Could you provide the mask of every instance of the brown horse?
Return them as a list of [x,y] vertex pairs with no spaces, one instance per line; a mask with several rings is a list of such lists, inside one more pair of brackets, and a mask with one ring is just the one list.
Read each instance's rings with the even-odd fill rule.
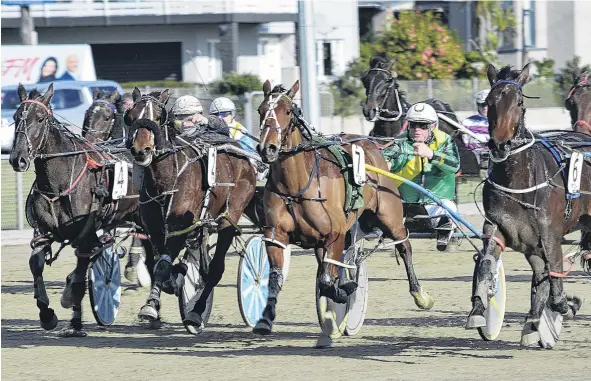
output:
[[576,77],[573,87],[569,92],[568,96],[565,101],[565,107],[570,113],[573,130],[591,135],[591,72],[585,72]]
[[[35,89],[28,94],[21,84],[18,89],[21,104],[14,115],[16,130],[9,162],[16,172],[25,172],[34,163],[36,175],[35,182],[26,203],[27,220],[34,229],[34,237],[31,242],[32,252],[29,263],[34,280],[34,285],[41,326],[47,330],[54,329],[58,321],[53,309],[49,307],[49,299],[43,280],[44,265],[56,259],[58,254],[53,254],[51,246],[53,242],[67,243],[76,249],[77,264],[75,270],[68,275],[61,301],[62,307],[73,309],[69,326],[62,331],[63,336],[85,336],[82,326],[82,300],[86,291],[86,273],[92,257],[104,247],[96,235],[98,229],[110,230],[126,221],[139,222],[137,193],[131,181],[128,182],[127,197],[113,201],[111,194],[113,184],[114,170],[106,162],[112,160],[86,140],[70,132],[56,121],[50,103],[53,93],[52,83],[43,96]],[[151,245],[145,245],[146,252],[151,250]]]
[[567,298],[563,290],[563,256],[561,246],[562,236],[576,229],[591,231],[591,173],[588,161],[582,166],[580,195],[566,193],[566,178],[562,174],[568,171],[556,157],[561,155],[557,141],[561,141],[572,149],[588,150],[591,137],[575,132],[542,134],[535,136],[525,127],[525,113],[523,87],[529,80],[529,63],[520,71],[511,69],[508,65],[499,72],[493,65],[489,65],[487,74],[492,89],[487,98],[492,168],[483,190],[483,201],[486,217],[484,232],[489,238],[484,240],[485,251],[477,262],[475,285],[472,298],[473,308],[469,316],[466,329],[486,326],[484,315],[492,282],[492,275],[502,250],[507,247],[519,252],[524,253],[532,269],[531,307],[522,332],[522,345],[540,345],[551,348],[559,336],[557,332],[551,337],[542,337],[537,328],[548,325],[541,320],[543,311],[550,311],[553,328],[559,331],[562,320],[560,313],[573,317],[582,304],[579,298]]
[[[384,232],[384,236],[398,242],[396,248],[404,260],[412,296],[419,308],[430,309],[434,302],[431,296],[422,289],[415,274],[412,262],[412,250],[404,224],[402,203],[397,187],[391,179],[380,175],[368,174],[368,181],[363,187],[363,207],[349,213],[345,212],[345,182],[342,169],[325,145],[314,143],[312,134],[298,112],[292,100],[299,89],[299,80],[287,92],[280,84],[272,89],[270,82],[266,81],[263,86],[264,98],[258,109],[260,116],[261,136],[258,150],[264,162],[270,164],[270,172],[263,199],[266,221],[265,238],[270,267],[268,302],[262,317],[254,328],[254,333],[269,334],[272,330],[278,296],[283,283],[283,249],[289,244],[296,244],[304,248],[314,248],[318,264],[320,293],[338,303],[344,303],[357,286],[356,282],[338,279],[338,272],[345,243],[345,235],[359,217],[360,226],[365,231],[371,231],[373,227],[378,227]],[[353,140],[364,149],[367,163],[385,170],[389,168],[375,144],[363,137],[352,135],[346,135],[341,138],[345,141]],[[351,144],[344,143],[343,148],[351,155]]]
[[[140,210],[142,218],[160,258],[155,266],[153,286],[147,301],[139,313],[140,318],[154,321],[160,318],[160,292],[177,293],[176,278],[184,272],[180,265],[172,265],[191,233],[199,234],[200,230],[207,229],[207,222],[218,220],[216,250],[204,278],[205,287],[193,310],[186,314],[183,324],[194,326],[199,332],[205,323],[203,315],[210,294],[221,278],[224,271],[225,256],[235,236],[239,234],[237,224],[248,203],[252,200],[255,191],[256,181],[255,173],[247,158],[226,152],[218,152],[216,160],[216,184],[208,184],[206,176],[208,169],[206,146],[188,144],[172,125],[168,125],[165,104],[168,99],[168,90],[142,95],[136,87],[133,93],[134,105],[126,117],[131,125],[129,147],[137,165],[143,167],[143,181],[140,192]],[[201,259],[201,270],[208,266],[201,250],[197,257]],[[200,242],[188,250],[199,250]],[[206,196],[209,188],[211,192],[208,202]]]

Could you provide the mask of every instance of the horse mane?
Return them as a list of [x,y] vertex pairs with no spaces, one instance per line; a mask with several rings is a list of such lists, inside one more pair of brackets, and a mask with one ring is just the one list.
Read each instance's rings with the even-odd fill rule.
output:
[[149,119],[142,118],[137,120],[133,122],[130,128],[127,143],[127,148],[131,148],[131,144],[133,136],[138,128],[144,128],[150,131],[154,134],[154,139],[156,147],[160,148],[164,147],[164,138],[160,126],[155,122]]
[[506,66],[502,68],[499,72],[497,77],[497,81],[500,80],[516,80],[522,71],[515,69],[510,65],[506,65]]
[[28,99],[34,99],[39,97],[43,95],[37,90],[39,89],[35,88],[32,90],[31,90],[28,96]]
[[591,86],[591,82],[589,82],[589,77],[591,76],[591,72],[587,71],[585,71],[576,76],[574,83],[575,86],[580,84],[581,83],[587,78],[587,83],[590,87]]
[[271,93],[286,93],[288,90],[281,84],[277,84],[279,85],[274,86],[272,90],[271,89]]
[[375,55],[377,56],[373,56],[370,60],[370,68],[384,68],[388,65],[389,61],[386,57],[379,55]]

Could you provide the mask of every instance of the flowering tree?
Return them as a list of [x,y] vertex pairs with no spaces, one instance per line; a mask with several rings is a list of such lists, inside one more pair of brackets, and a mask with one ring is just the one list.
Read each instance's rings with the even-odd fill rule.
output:
[[458,37],[442,24],[437,15],[431,12],[406,11],[400,13],[398,18],[391,21],[385,30],[379,35],[373,44],[377,52],[382,52],[396,60],[395,70],[399,78],[411,80],[438,79],[454,79],[454,73],[463,66],[465,59]]

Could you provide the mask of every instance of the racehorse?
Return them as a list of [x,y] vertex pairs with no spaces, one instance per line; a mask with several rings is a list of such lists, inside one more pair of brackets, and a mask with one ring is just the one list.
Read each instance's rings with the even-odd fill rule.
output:
[[43,96],[35,89],[28,94],[23,86],[19,85],[18,92],[21,103],[14,116],[16,128],[15,138],[10,156],[10,163],[16,172],[26,172],[33,161],[35,167],[36,179],[26,203],[26,214],[28,222],[34,229],[34,237],[31,242],[32,252],[29,263],[34,280],[35,296],[42,328],[49,330],[56,327],[58,320],[53,309],[49,307],[49,300],[43,280],[44,265],[56,259],[59,252],[54,255],[51,246],[52,242],[61,242],[63,248],[66,243],[76,249],[77,264],[75,270],[68,275],[60,304],[65,308],[72,308],[72,318],[69,325],[60,333],[64,336],[85,336],[82,326],[82,309],[81,302],[86,291],[86,272],[92,256],[98,253],[103,246],[95,233],[100,229],[109,230],[124,221],[136,220],[138,205],[130,180],[128,184],[127,194],[131,196],[116,200],[112,200],[110,191],[113,184],[113,170],[104,163],[114,158],[103,153],[92,144],[67,130],[54,117],[50,102],[54,92],[52,83]]
[[[393,60],[388,60],[381,56],[373,56],[370,61],[370,68],[361,79],[366,91],[366,100],[361,109],[367,121],[374,122],[374,127],[370,133],[370,136],[395,138],[402,134],[406,129],[404,116],[412,104],[406,100],[406,93],[400,89],[397,80],[392,76]],[[464,175],[479,175],[480,167],[475,154],[465,145],[457,128],[453,126],[441,117],[439,123],[439,129],[452,137],[456,144],[460,155],[461,171]],[[436,99],[428,99],[423,102],[431,105],[437,112],[459,124],[457,117],[449,104]]]
[[[208,184],[206,175],[208,171],[207,149],[197,143],[190,144],[168,123],[165,105],[169,96],[167,90],[144,95],[136,88],[133,92],[134,107],[128,111],[127,122],[131,126],[128,144],[136,164],[144,168],[143,181],[140,193],[141,213],[152,242],[161,258],[155,266],[153,286],[146,303],[140,310],[139,317],[153,322],[160,318],[161,292],[177,293],[175,280],[182,271],[180,265],[171,266],[189,236],[207,227],[208,220],[214,219],[218,222],[216,250],[206,273],[202,274],[205,281],[205,287],[193,310],[186,314],[183,324],[194,326],[199,332],[203,325],[202,315],[205,310],[208,297],[221,278],[224,271],[225,256],[235,236],[239,234],[237,224],[248,203],[252,200],[255,191],[256,181],[254,169],[246,157],[226,152],[217,152],[216,163],[215,184]],[[206,268],[205,252],[201,251],[201,269]],[[209,188],[211,192],[209,202],[206,197]]]
[[98,88],[93,91],[93,102],[85,113],[82,129],[82,136],[90,142],[101,142],[109,140],[111,138],[119,138],[123,137],[123,129],[125,128],[123,118],[124,110],[121,97],[117,90],[111,92],[103,92]]
[[565,101],[565,107],[570,113],[573,130],[591,135],[591,83],[590,72],[585,72],[576,77],[574,84],[570,90],[568,96]]
[[[314,247],[318,264],[320,294],[340,303],[344,303],[357,287],[356,282],[345,279],[338,279],[338,269],[344,265],[341,261],[346,235],[358,217],[362,230],[368,232],[377,226],[383,231],[384,237],[397,241],[396,248],[403,258],[406,267],[411,293],[417,306],[423,309],[430,309],[435,301],[420,285],[413,268],[411,247],[403,219],[401,198],[397,188],[392,179],[376,174],[368,174],[368,181],[362,188],[363,202],[360,208],[347,214],[344,206],[346,202],[346,188],[344,172],[350,170],[340,165],[325,143],[315,143],[315,138],[293,102],[293,98],[299,90],[299,80],[288,91],[279,84],[273,88],[268,80],[263,85],[264,98],[259,108],[261,135],[257,149],[263,161],[271,166],[263,200],[265,215],[265,238],[270,268],[268,301],[262,317],[253,330],[259,334],[270,334],[276,314],[277,299],[283,284],[283,250],[290,244],[296,244],[307,249]],[[388,167],[377,146],[365,137],[354,135],[342,135],[343,148],[351,156],[351,139],[365,151],[366,162],[387,171]]]
[[532,269],[531,307],[522,332],[522,345],[540,344],[545,347],[552,347],[558,337],[558,331],[549,339],[541,336],[538,328],[547,324],[540,319],[547,306],[553,315],[550,325],[553,330],[558,330],[562,321],[560,313],[572,318],[580,307],[582,301],[576,297],[567,297],[563,290],[563,257],[561,245],[563,235],[576,229],[591,230],[591,176],[589,162],[584,163],[580,175],[580,194],[571,194],[566,191],[567,178],[562,176],[568,172],[567,161],[561,159],[563,144],[572,149],[588,150],[591,137],[576,132],[539,134],[535,137],[525,126],[525,113],[523,87],[529,80],[529,63],[520,71],[505,67],[499,71],[492,65],[488,66],[487,75],[492,89],[487,98],[490,140],[489,144],[492,166],[483,190],[483,203],[486,216],[484,226],[484,253],[477,261],[475,273],[476,280],[472,298],[472,306],[466,328],[482,327],[487,324],[483,315],[488,305],[488,295],[494,269],[502,251],[507,247],[524,254]]

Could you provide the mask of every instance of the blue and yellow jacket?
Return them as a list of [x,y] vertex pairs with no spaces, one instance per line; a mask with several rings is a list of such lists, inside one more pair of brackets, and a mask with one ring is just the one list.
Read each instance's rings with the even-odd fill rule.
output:
[[[390,171],[427,189],[443,200],[455,200],[455,175],[460,167],[459,153],[456,145],[450,136],[436,128],[433,132],[433,138],[428,146],[433,152],[432,160],[414,155],[413,141],[409,137],[407,132],[399,137],[407,139],[397,143],[381,152],[391,165]],[[430,199],[420,192],[396,180],[398,187],[405,202],[412,203],[433,203]]]

